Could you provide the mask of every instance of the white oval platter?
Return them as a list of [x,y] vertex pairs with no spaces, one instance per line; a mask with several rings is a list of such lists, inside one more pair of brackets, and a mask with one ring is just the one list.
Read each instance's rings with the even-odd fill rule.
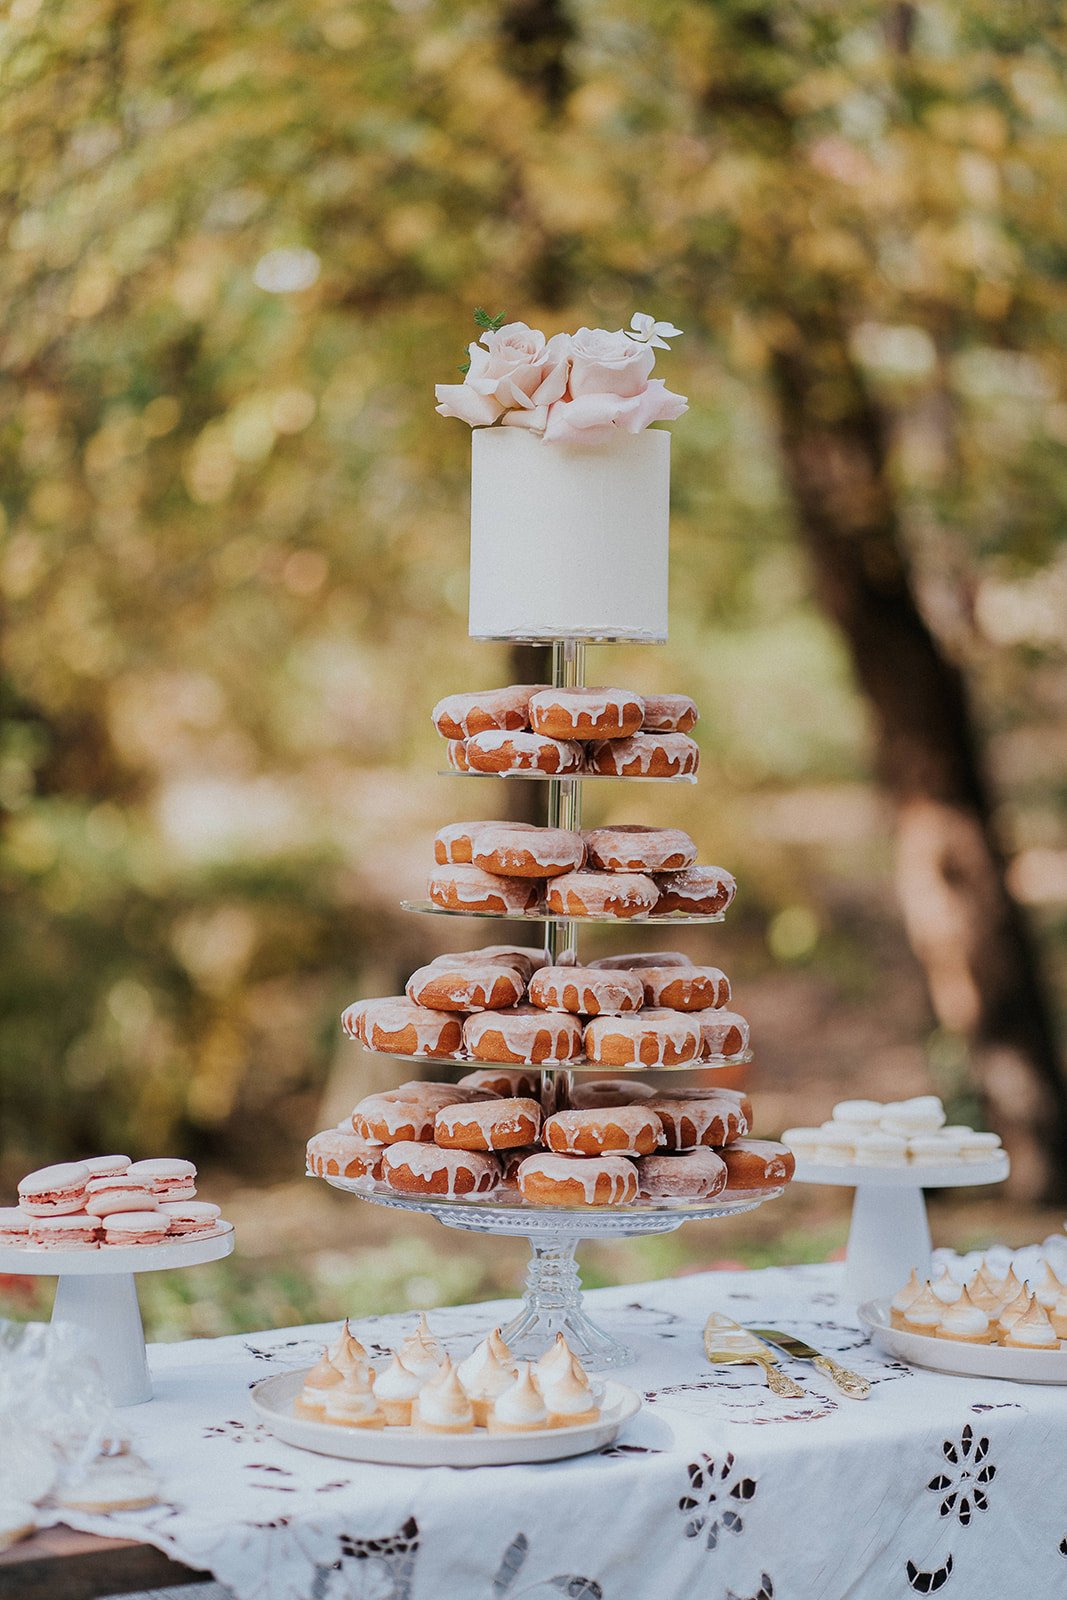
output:
[[865,1303],[858,1308],[859,1319],[877,1347],[907,1363],[954,1375],[1046,1384],[1067,1384],[1067,1347],[1051,1350],[1022,1350],[996,1345],[975,1345],[896,1329],[891,1325],[889,1300],[874,1300]]

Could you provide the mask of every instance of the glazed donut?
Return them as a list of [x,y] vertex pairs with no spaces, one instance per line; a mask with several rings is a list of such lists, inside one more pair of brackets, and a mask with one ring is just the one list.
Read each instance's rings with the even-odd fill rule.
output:
[[468,1012],[504,1008],[517,1004],[525,995],[526,981],[521,971],[490,961],[432,965],[420,968],[411,975],[406,986],[406,994],[415,1004],[450,1012]]
[[404,995],[359,1001],[344,1014],[346,1031],[353,1032],[353,1012],[359,1012],[354,1022],[359,1031],[354,1034],[372,1050],[384,1053],[443,1058],[454,1057],[462,1042],[462,1025],[457,1016],[417,1005]]
[[541,885],[537,880],[494,876],[475,866],[440,866],[428,879],[427,892],[432,903],[444,909],[462,912],[486,911],[501,914],[515,914],[536,908],[541,898]]
[[497,823],[483,828],[478,836],[472,859],[475,865],[490,873],[521,877],[544,878],[557,876],[581,866],[586,853],[581,833],[560,829],[534,827],[521,824]]
[[528,981],[534,970],[546,965],[548,957],[542,948],[504,945],[490,945],[479,949],[456,952],[447,952],[433,958],[427,965],[434,966],[449,966],[456,963],[475,962],[490,962],[519,970]]
[[542,690],[531,697],[529,704],[530,724],[534,731],[561,740],[609,740],[632,736],[639,730],[645,718],[644,701],[631,691],[616,688],[560,687]]
[[774,1141],[743,1138],[722,1150],[720,1154],[727,1167],[727,1192],[760,1190],[785,1184],[792,1179],[795,1167],[795,1156],[785,1145]]
[[500,1165],[492,1155],[455,1149],[445,1149],[435,1144],[405,1142],[391,1145],[382,1158],[382,1179],[394,1192],[402,1194],[452,1197],[490,1192],[499,1185]]
[[459,1080],[457,1087],[484,1090],[503,1098],[536,1097],[540,1094],[541,1077],[539,1072],[523,1068],[498,1067],[471,1071]]
[[390,1099],[413,1101],[430,1106],[436,1111],[444,1106],[462,1102],[471,1103],[497,1098],[488,1088],[419,1080],[412,1080],[384,1093],[383,1098]]
[[635,1165],[624,1157],[579,1158],[539,1153],[528,1158],[518,1167],[517,1180],[523,1199],[532,1205],[565,1207],[631,1204],[637,1197],[638,1183]]
[[702,1037],[701,1059],[709,1060],[740,1055],[749,1048],[750,1032],[748,1021],[737,1013],[723,1009],[702,1012],[699,1018]]
[[650,1017],[645,1011],[633,1015],[594,1018],[584,1029],[584,1047],[588,1063],[605,1067],[638,1066],[657,1068],[676,1066],[696,1059],[699,1054],[701,1040],[699,1023],[685,1014],[660,1011]]
[[746,1133],[753,1125],[753,1108],[751,1098],[742,1091],[723,1086],[699,1086],[683,1085],[672,1090],[664,1097],[680,1101],[729,1101],[737,1110],[746,1123]]
[[623,954],[596,959],[589,963],[592,967],[606,970],[639,971],[648,967],[688,967],[694,965],[689,957],[677,951],[654,951],[645,953]]
[[537,1142],[542,1118],[539,1103],[533,1099],[517,1097],[490,1101],[482,1104],[450,1106],[436,1113],[434,1141],[442,1147],[469,1150],[494,1151],[532,1145]]
[[705,915],[716,915],[730,905],[736,893],[736,881],[731,874],[718,867],[699,865],[657,878],[656,882],[660,897],[656,907],[656,915],[678,912]]
[[656,904],[659,894],[652,879],[640,874],[576,871],[567,873],[550,881],[547,887],[547,904],[549,910],[563,916],[605,916],[623,919],[650,913]]
[[368,1176],[375,1179],[380,1177],[383,1145],[365,1140],[350,1130],[336,1128],[317,1133],[308,1140],[306,1148],[306,1163],[308,1172],[319,1177],[340,1176],[352,1179]]
[[496,731],[478,734],[466,742],[465,755],[469,770],[492,773],[538,771],[550,774],[562,774],[580,770],[583,762],[583,747],[578,743],[558,741],[544,735],[522,731],[513,733]]
[[636,1011],[643,1005],[643,990],[641,980],[630,973],[612,972],[577,966],[548,966],[539,970],[530,981],[528,999],[531,1004],[542,1009],[591,1015]]
[[606,1153],[634,1156],[648,1155],[665,1144],[663,1128],[655,1112],[643,1106],[632,1104],[616,1108],[575,1109],[558,1112],[546,1119],[542,1132],[543,1143],[554,1153],[587,1156],[599,1156]]
[[462,772],[467,772],[471,770],[467,756],[466,741],[459,739],[448,740],[446,755],[448,766],[454,770]]
[[450,824],[438,830],[434,837],[434,859],[437,864],[472,864],[474,843],[481,830],[493,825],[492,821],[469,821]]
[[695,702],[688,696],[679,694],[644,696],[645,712],[643,727],[644,731],[689,733],[699,718],[699,712]]
[[535,1064],[568,1062],[580,1055],[582,1048],[582,1027],[570,1014],[547,1012],[525,1004],[499,1012],[485,1012],[469,1017],[463,1026],[463,1044],[474,1059],[501,1064]]
[[656,1095],[657,1090],[639,1081],[613,1078],[588,1079],[583,1076],[582,1081],[575,1083],[571,1096],[572,1107],[576,1109],[601,1109],[621,1107],[650,1100]]
[[462,740],[479,733],[492,730],[521,730],[529,727],[529,703],[532,695],[544,686],[537,685],[517,685],[496,689],[450,694],[434,705],[431,715],[434,726],[442,736],[449,739]]
[[669,1094],[656,1096],[647,1103],[648,1108],[658,1116],[662,1124],[667,1150],[684,1151],[700,1146],[723,1147],[748,1133],[749,1126],[738,1104],[731,1098],[715,1098],[711,1095],[699,1098],[686,1098],[683,1094],[676,1097]]
[[584,833],[588,864],[592,868],[611,872],[632,871],[649,873],[681,870],[696,860],[697,848],[691,837],[681,829],[661,829],[639,825],[620,825],[614,827],[591,830]]
[[731,997],[731,988],[726,975],[717,967],[696,967],[681,968],[670,966],[661,968],[654,967],[642,969],[639,974],[643,987],[645,1005],[691,1012],[726,1006]]
[[439,1107],[421,1100],[399,1098],[393,1094],[368,1095],[354,1107],[351,1116],[352,1127],[356,1135],[367,1144],[390,1145],[399,1141],[432,1142],[434,1134],[434,1118]]
[[628,738],[597,743],[589,747],[588,770],[613,776],[666,778],[696,774],[699,764],[699,747],[687,735],[679,733],[638,732]]
[[701,1147],[685,1152],[663,1155],[652,1155],[642,1158],[637,1164],[640,1196],[648,1198],[677,1199],[710,1198],[720,1193],[727,1184],[727,1167],[722,1158],[710,1149]]

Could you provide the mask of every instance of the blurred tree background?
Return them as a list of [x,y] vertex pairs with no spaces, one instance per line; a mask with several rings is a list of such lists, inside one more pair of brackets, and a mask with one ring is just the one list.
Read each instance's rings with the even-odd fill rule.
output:
[[[254,1182],[298,1172],[304,1137],[372,1071],[338,1043],[337,1013],[356,993],[387,992],[455,930],[393,911],[401,890],[417,889],[434,827],[488,803],[433,775],[441,755],[426,712],[440,693],[504,679],[507,652],[466,640],[466,428],[433,416],[432,384],[455,373],[477,303],[540,327],[619,326],[644,309],[687,329],[659,369],[692,403],[674,432],[671,643],[665,651],[605,650],[597,674],[698,697],[704,780],[695,792],[657,791],[657,815],[693,828],[704,854],[738,870],[744,897],[715,946],[756,1026],[767,1121],[818,1120],[847,1088],[890,1097],[934,1084],[964,1116],[989,1112],[1012,1140],[1023,1187],[1048,1190],[1064,1105],[1050,1005],[1067,967],[1066,767],[1067,471],[1067,25],[1056,6],[599,0],[193,0],[165,9],[125,0],[12,0],[0,25],[0,206],[3,703],[0,798],[4,808],[0,1052],[5,1184],[32,1164],[87,1148],[176,1149]],[[628,816],[600,789],[604,817]]]

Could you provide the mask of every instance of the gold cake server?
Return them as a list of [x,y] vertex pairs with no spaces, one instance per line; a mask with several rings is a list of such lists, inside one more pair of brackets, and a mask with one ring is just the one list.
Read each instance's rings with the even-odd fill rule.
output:
[[807,1398],[807,1391],[781,1370],[771,1349],[758,1338],[730,1318],[720,1313],[711,1313],[704,1329],[704,1346],[707,1358],[711,1364],[757,1364],[763,1369],[768,1386],[778,1397],[794,1399]]
[[866,1379],[841,1365],[794,1335],[772,1329],[757,1328],[745,1330],[792,1357],[812,1362],[815,1367],[827,1374],[840,1392],[850,1398],[863,1400],[870,1396],[872,1386]]

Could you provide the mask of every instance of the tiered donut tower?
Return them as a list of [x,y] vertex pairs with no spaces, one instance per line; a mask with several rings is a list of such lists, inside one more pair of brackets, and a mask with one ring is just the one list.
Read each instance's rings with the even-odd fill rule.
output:
[[[518,429],[474,428],[470,636],[551,646],[552,687],[571,691],[584,686],[588,643],[662,643],[666,640],[669,435],[655,429],[582,450],[555,446]],[[533,1204],[515,1186],[501,1185],[484,1195],[398,1193],[378,1176],[342,1176],[330,1162],[311,1164],[308,1171],[376,1205],[428,1213],[451,1229],[528,1237],[531,1255],[521,1309],[503,1333],[516,1356],[538,1358],[561,1331],[582,1362],[595,1368],[619,1367],[634,1359],[624,1344],[594,1323],[584,1311],[575,1251],[580,1240],[670,1233],[687,1220],[709,1220],[748,1211],[781,1193],[780,1183],[749,1190],[731,1185],[710,1198],[634,1198],[620,1204]],[[557,1061],[536,1059],[544,1118],[572,1105],[580,1075],[610,1070],[615,1077],[739,1064],[751,1058],[744,1048],[731,1056],[690,1058],[668,1065],[670,1054],[635,1059],[622,1068],[583,1056]],[[576,962],[580,924],[619,922],[616,915],[548,908],[546,895],[530,910],[474,911],[431,900],[404,903],[406,909],[431,914],[488,916],[543,925],[546,962],[555,968]],[[553,774],[528,768],[498,772],[504,779],[547,782],[546,826],[580,834],[584,780],[610,776],[590,769],[589,745],[582,769]],[[724,912],[651,911],[627,918],[624,925],[665,926],[720,922]],[[696,781],[694,772],[664,777],[613,775],[616,782]],[[488,1063],[460,1047],[447,1058],[483,1070]],[[359,1030],[358,1014],[352,1026],[372,1049],[374,1034]],[[402,1057],[426,1065],[436,1051]]]

